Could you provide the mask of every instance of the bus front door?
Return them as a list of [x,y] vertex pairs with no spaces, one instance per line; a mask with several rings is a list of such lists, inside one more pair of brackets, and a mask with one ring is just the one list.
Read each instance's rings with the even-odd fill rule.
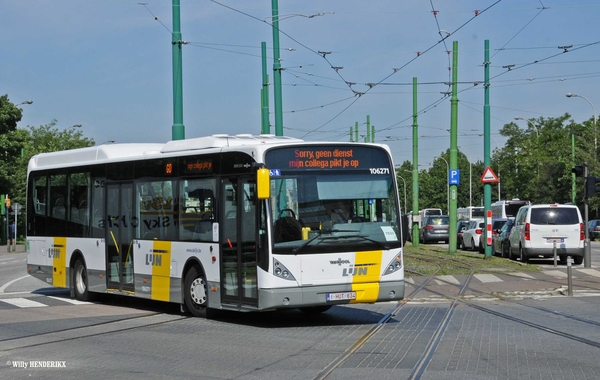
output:
[[133,183],[110,183],[106,185],[106,235],[105,240],[106,242],[107,288],[115,290],[131,292],[134,292],[133,259],[132,245],[136,220],[134,217],[133,202]]
[[257,246],[256,241],[257,229],[256,185],[254,180],[243,178],[229,178],[222,180],[223,209],[221,213],[222,219],[221,228],[221,298],[224,304],[233,304],[239,307],[243,305],[258,306],[257,277]]

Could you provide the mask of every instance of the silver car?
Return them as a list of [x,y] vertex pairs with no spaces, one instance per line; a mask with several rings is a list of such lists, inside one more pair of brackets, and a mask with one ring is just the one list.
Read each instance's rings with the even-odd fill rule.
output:
[[427,216],[424,218],[420,232],[420,241],[424,243],[443,241],[448,244],[449,238],[449,217],[446,215],[436,215],[434,216]]

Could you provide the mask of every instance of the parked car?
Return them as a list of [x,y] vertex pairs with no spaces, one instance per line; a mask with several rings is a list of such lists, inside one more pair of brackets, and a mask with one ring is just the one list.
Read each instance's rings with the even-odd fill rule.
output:
[[461,220],[457,222],[457,248],[460,248],[462,244],[462,237],[463,233],[466,229],[470,222],[470,220]]
[[427,216],[424,218],[420,232],[420,241],[426,244],[426,243],[442,241],[448,244],[449,238],[449,217],[446,215],[438,215],[434,216]]
[[493,240],[492,249],[494,255],[499,254],[501,257],[506,258],[509,256],[509,244],[510,244],[508,240],[510,232],[514,225],[514,221],[511,217],[511,219],[507,219],[505,223],[501,228],[497,234],[493,234]]
[[480,242],[483,234],[483,230],[485,227],[485,222],[474,220],[467,226],[467,229],[463,232],[461,249],[466,250],[479,250],[479,252],[483,252],[483,246]]
[[492,222],[492,246],[493,244],[494,238],[497,237],[502,227],[507,223],[508,219],[509,218],[500,218],[498,219],[493,219]]
[[544,204],[540,205],[528,205],[520,208],[515,219],[515,225],[509,236],[510,247],[509,254],[511,258],[519,257],[524,264],[531,258],[541,257],[550,258],[554,256],[554,246],[561,262],[566,262],[567,256],[571,256],[575,264],[583,263],[585,232],[585,227],[579,210],[576,205],[558,204]]
[[600,220],[596,219],[594,220],[590,220],[588,223],[588,232],[590,240],[595,240],[595,239],[600,237]]

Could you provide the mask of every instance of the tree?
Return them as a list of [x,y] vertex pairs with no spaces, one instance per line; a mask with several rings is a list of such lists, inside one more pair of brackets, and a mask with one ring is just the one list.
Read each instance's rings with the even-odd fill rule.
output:
[[14,104],[9,101],[8,95],[4,95],[0,96],[0,135],[16,130],[17,124],[22,118],[22,109],[19,108]]
[[[80,130],[69,128],[60,131],[56,126],[57,121],[53,120],[48,124],[37,127],[29,126],[25,128],[17,128],[17,123],[22,119],[22,110],[8,100],[8,95],[2,95],[0,101],[0,194],[8,194],[12,201],[25,205],[26,197],[26,187],[27,169],[29,161],[36,154],[91,146],[95,144],[93,139],[85,138]],[[23,232],[22,223],[26,218],[19,218],[18,230]]]
[[17,129],[4,135],[0,135],[0,146],[5,146],[9,148],[4,161],[0,166],[0,175],[4,174],[6,179],[5,183],[0,183],[0,188],[5,188],[8,190],[4,193],[12,194],[12,198],[19,203],[25,204],[25,196],[27,168],[30,159],[35,155],[42,153],[73,149],[91,146],[95,144],[93,139],[85,138],[80,130],[69,128],[62,130],[56,128],[57,120],[52,120],[49,124],[38,126],[40,127],[29,126],[25,129]]
[[[593,143],[593,122],[587,122],[583,125],[568,121],[570,115],[566,114],[561,117],[529,119],[527,130],[522,130],[514,123],[507,124],[501,129],[500,134],[508,138],[505,146],[492,157],[492,163],[501,171],[502,199],[520,198],[529,200],[533,203],[568,203],[572,201],[572,180],[571,169],[573,165],[588,162],[590,171],[596,170],[597,166]],[[579,206],[583,205],[583,181],[579,180],[576,187],[577,196],[576,201]],[[572,157],[572,133],[574,137],[575,163]],[[597,206],[599,200],[593,200]]]

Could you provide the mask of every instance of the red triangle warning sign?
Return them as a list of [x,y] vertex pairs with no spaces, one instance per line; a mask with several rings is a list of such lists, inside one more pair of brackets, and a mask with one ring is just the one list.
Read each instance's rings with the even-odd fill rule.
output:
[[484,172],[481,178],[481,182],[484,183],[497,183],[499,180],[497,176],[493,171],[489,165],[484,171]]

